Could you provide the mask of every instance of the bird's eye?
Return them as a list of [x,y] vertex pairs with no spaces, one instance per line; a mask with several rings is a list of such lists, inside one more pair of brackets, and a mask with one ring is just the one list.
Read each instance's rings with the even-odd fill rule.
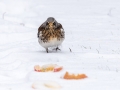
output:
[[48,23],[47,21],[46,25],[50,24]]
[[53,24],[54,25],[56,25],[55,21]]

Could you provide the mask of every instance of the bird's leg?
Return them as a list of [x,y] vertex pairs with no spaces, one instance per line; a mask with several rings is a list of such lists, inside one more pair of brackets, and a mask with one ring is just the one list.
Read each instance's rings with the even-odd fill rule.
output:
[[57,46],[56,51],[59,50],[60,50]]
[[46,52],[48,53],[48,48],[46,48]]

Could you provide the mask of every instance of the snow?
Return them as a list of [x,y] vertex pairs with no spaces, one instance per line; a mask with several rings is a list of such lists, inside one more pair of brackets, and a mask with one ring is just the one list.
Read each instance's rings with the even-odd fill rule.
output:
[[[54,0],[0,0],[0,90],[35,90],[32,88],[32,84],[37,81],[48,80],[57,82],[62,86],[61,90],[120,90],[120,41],[120,0],[58,0],[60,1]],[[62,24],[65,31],[65,39],[61,47],[61,51],[56,52],[50,50],[50,53],[46,53],[45,49],[39,45],[37,37],[37,32],[38,28],[47,18],[53,16],[56,20]],[[34,72],[34,65],[38,65],[51,64],[56,64],[61,65],[65,68],[60,72],[55,73],[49,72],[44,73]],[[67,71],[74,73],[82,73],[87,74],[88,78],[80,80],[66,80],[59,78]],[[69,47],[72,51],[71,53]]]

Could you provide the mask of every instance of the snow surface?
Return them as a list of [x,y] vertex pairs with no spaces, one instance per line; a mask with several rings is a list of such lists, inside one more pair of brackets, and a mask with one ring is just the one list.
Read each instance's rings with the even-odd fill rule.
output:
[[[62,86],[62,90],[120,90],[120,0],[0,0],[0,90],[35,90],[30,87],[35,81],[50,80],[58,82]],[[47,18],[52,16],[59,22],[63,25],[65,32],[65,40],[61,47],[61,51],[58,52],[54,51],[50,51],[50,53],[46,53],[44,48],[39,45],[37,37],[37,29]],[[65,68],[61,72],[55,73],[50,72],[46,73],[39,73],[34,71],[34,65],[38,65],[51,64],[49,63],[61,65]],[[89,77],[81,80],[66,80],[59,78],[67,71],[74,73],[84,73]],[[69,47],[72,51],[70,53]]]

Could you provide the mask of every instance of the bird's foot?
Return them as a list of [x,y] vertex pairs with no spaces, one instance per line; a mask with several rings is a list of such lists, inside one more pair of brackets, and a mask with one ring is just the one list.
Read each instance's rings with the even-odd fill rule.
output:
[[48,53],[48,48],[46,48],[46,52]]
[[57,46],[56,51],[59,50],[61,51],[61,48],[60,50]]
[[61,51],[61,48],[60,50],[57,46],[56,48],[53,48],[53,50],[58,51],[58,50]]

